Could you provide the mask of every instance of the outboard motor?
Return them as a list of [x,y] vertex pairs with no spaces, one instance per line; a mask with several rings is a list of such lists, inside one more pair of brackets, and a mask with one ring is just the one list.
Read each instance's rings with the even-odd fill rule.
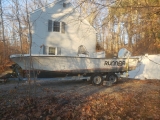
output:
[[118,58],[129,58],[131,56],[131,52],[126,49],[127,48],[123,48],[119,50],[118,54]]

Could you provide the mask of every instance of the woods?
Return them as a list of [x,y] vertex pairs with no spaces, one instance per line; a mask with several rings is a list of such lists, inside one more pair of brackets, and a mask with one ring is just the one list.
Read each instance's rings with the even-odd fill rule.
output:
[[[106,57],[112,57],[114,53],[118,53],[119,49],[124,47],[131,51],[135,55],[144,55],[145,53],[152,54],[156,54],[160,53],[160,26],[159,28],[160,22],[160,0],[100,0],[71,0],[73,6],[82,14],[81,19],[87,19],[90,23],[96,29],[98,34],[97,41],[97,45],[98,51],[102,50],[106,50]],[[20,53],[22,54],[29,53],[29,50],[31,34],[28,33],[32,27],[29,23],[29,14],[35,10],[48,4],[54,2],[54,0],[21,0],[23,1],[17,0],[13,0],[7,1],[1,0],[0,9],[1,21],[0,28],[0,41],[1,39],[0,45],[1,49],[0,50],[0,71],[3,71],[3,68],[10,62],[9,57],[12,54],[16,54]]]
[[[116,49],[125,46],[130,50],[136,55],[142,55],[146,53],[151,54],[156,54],[160,52],[160,27],[159,29],[160,16],[159,12],[160,8],[159,6],[160,2],[159,0],[147,0],[149,1],[143,0],[135,0],[122,0],[122,1],[113,6],[109,9],[109,14],[110,16],[105,19],[105,21],[109,21],[110,19],[111,24],[111,28],[115,28],[113,27],[116,26],[116,30],[114,32],[110,30],[112,38],[114,37],[114,38]],[[109,23],[104,23],[107,24]],[[105,39],[108,40],[110,39]],[[111,46],[113,45],[108,45]]]
[[131,51],[134,55],[143,55],[146,53],[151,54],[155,54],[160,53],[160,27],[159,29],[160,21],[160,1],[158,0],[125,0],[117,1],[119,0],[112,1],[114,0],[108,1],[109,0],[103,1],[91,0],[93,1],[81,1],[81,10],[83,13],[88,13],[86,16],[90,23],[94,25],[95,27],[103,36],[101,45],[103,46],[107,54],[107,56],[114,54],[112,53],[117,53],[120,48],[124,47]]

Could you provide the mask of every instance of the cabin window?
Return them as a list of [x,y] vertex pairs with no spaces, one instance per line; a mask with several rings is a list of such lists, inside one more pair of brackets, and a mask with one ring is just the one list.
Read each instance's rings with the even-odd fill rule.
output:
[[56,32],[66,33],[65,32],[65,26],[66,26],[65,22],[60,22],[56,21],[48,20],[48,32],[53,32],[51,31]]
[[63,21],[61,24],[61,33],[65,33],[65,23]]
[[55,50],[57,49],[54,47],[49,47],[49,55],[55,55]]
[[60,22],[56,21],[54,21],[53,27],[53,31],[58,32],[60,32]]

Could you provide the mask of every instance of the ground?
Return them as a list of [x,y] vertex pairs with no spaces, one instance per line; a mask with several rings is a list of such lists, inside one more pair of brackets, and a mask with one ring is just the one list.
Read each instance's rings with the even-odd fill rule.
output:
[[99,86],[95,86],[83,80],[53,81],[42,80],[38,81],[34,84],[34,80],[29,86],[29,83],[25,81],[17,82],[10,81],[10,82],[0,84],[0,119],[3,120],[13,119],[20,120],[37,120],[85,120],[125,120],[123,119],[133,120],[144,119],[153,120],[151,119],[158,120],[160,119],[160,80],[141,80],[125,79],[121,78],[117,83],[110,86],[103,85]]

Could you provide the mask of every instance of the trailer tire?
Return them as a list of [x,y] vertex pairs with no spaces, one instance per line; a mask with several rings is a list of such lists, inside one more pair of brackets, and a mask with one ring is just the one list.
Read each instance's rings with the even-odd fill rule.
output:
[[101,85],[103,82],[103,77],[99,74],[98,74],[91,76],[91,78],[92,84],[97,85]]
[[110,73],[112,74],[108,74],[107,77],[107,81],[109,81],[113,83],[114,83],[118,82],[118,78],[116,74],[114,73]]

